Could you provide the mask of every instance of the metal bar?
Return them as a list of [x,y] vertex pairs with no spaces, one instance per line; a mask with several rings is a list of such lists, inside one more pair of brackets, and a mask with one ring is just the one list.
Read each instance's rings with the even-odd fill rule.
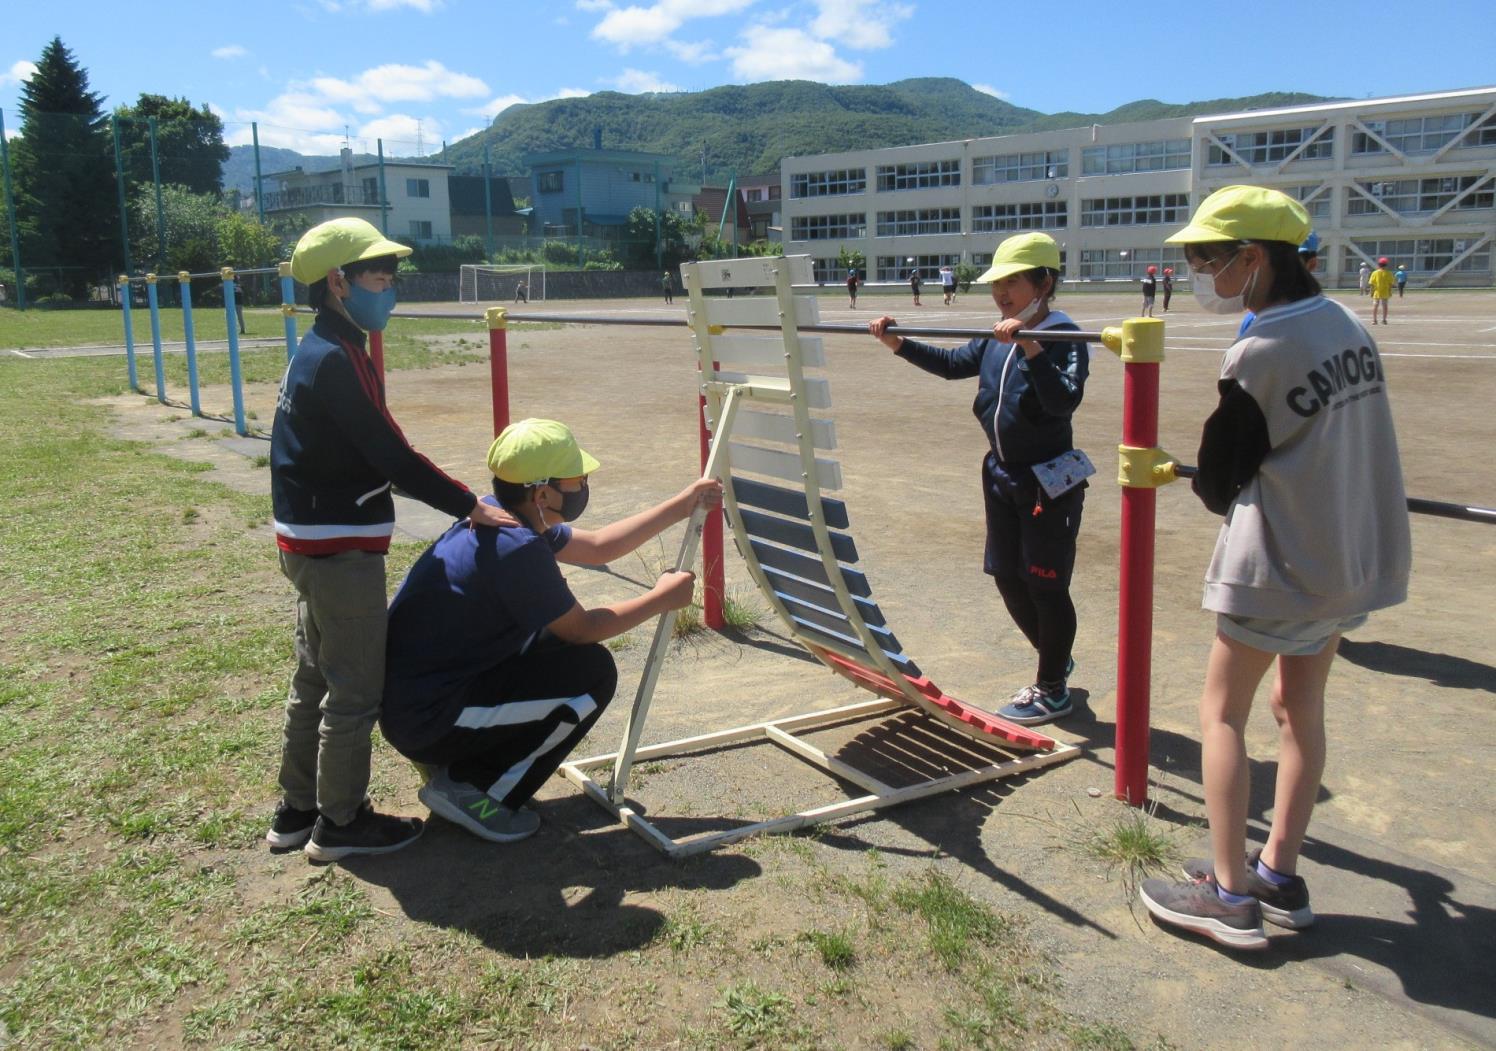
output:
[[[645,666],[625,728],[623,744],[615,762],[613,780],[609,790],[610,799],[617,805],[625,798],[628,777],[657,681],[673,632],[677,611],[669,610],[660,615]],[[737,391],[730,391],[725,399],[709,459],[703,470],[703,477],[721,477],[733,419],[738,405]],[[679,572],[693,563],[707,516],[717,514],[715,509],[698,503],[691,515],[674,567]]]
[[187,359],[191,413],[195,418],[202,415],[200,402],[199,379],[196,350],[195,331],[190,276],[184,272],[179,275],[184,332],[185,351]]
[[[651,318],[510,312],[509,322],[612,325],[654,327],[688,327],[691,323],[685,318]],[[992,328],[970,329],[906,326],[892,326],[900,335],[955,339],[992,338]],[[1052,341],[1060,334],[1068,341],[1103,342],[1103,333],[1090,331],[1020,330],[1014,338]],[[867,326],[852,324],[818,323],[796,325],[797,332],[868,335]],[[482,321],[481,316],[419,311],[398,311],[392,316],[415,319],[433,319],[457,321]],[[726,326],[732,329],[780,331],[781,325],[769,324]]]
[[243,384],[237,321],[235,309],[236,295],[235,271],[230,267],[224,267],[220,272],[226,321],[231,380],[231,389],[236,433],[243,437],[248,435],[243,393]]
[[[1485,524],[1496,524],[1496,508],[1460,504],[1421,498],[1408,497],[1406,501],[1408,510],[1415,513]],[[1190,465],[1174,464],[1174,473],[1181,478],[1195,478],[1198,474],[1198,467]]]
[[153,273],[148,275],[146,284],[148,297],[149,315],[153,347],[157,399],[161,404],[166,404],[164,369],[157,283],[157,276]]

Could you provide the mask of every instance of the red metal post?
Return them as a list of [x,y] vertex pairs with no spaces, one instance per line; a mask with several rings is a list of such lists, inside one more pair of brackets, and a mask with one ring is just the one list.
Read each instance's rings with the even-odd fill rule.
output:
[[[1116,797],[1138,807],[1146,801],[1149,757],[1149,719],[1153,588],[1156,506],[1156,489],[1144,479],[1134,479],[1122,489],[1115,787]],[[1141,450],[1154,450],[1157,440],[1159,365],[1155,362],[1128,362],[1124,367],[1123,446]]]
[[506,308],[494,307],[486,310],[485,316],[489,329],[493,427],[495,437],[509,425],[509,391],[507,375],[507,321]]
[[369,331],[368,336],[368,352],[378,375],[383,379],[385,375],[384,358],[382,336],[382,331]]
[[[703,525],[701,544],[703,567],[703,622],[709,630],[721,630],[726,624],[723,612],[724,580],[723,545],[723,522],[720,511],[708,514]],[[700,457],[701,465],[704,471],[708,461],[711,443],[711,434],[706,425],[706,401],[703,393],[698,399],[698,414]]]

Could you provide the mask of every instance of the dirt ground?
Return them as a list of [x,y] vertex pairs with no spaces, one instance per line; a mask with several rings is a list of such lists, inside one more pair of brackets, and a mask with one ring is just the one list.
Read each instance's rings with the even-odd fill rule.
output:
[[[830,827],[821,837],[854,858],[871,847],[908,872],[937,858],[959,867],[965,889],[1029,919],[1079,1008],[1142,1033],[1160,1032],[1177,1046],[1496,1047],[1496,888],[1487,868],[1496,854],[1496,661],[1496,528],[1415,515],[1410,601],[1378,615],[1344,642],[1329,688],[1329,762],[1302,869],[1313,889],[1318,925],[1299,935],[1271,929],[1273,950],[1239,963],[1210,946],[1137,921],[1102,867],[1064,847],[1076,824],[1102,828],[1112,817],[1119,509],[1114,450],[1120,438],[1122,366],[1097,347],[1076,437],[1101,470],[1088,493],[1074,588],[1080,619],[1074,679],[1082,711],[1054,729],[1085,754],[1021,780],[931,799]],[[864,336],[826,337],[845,500],[873,592],[909,654],[949,693],[991,707],[1033,678],[1033,658],[981,569],[982,510],[977,477],[984,439],[969,410],[975,381],[944,383],[907,365]],[[571,327],[510,333],[511,415],[564,419],[599,460],[587,521],[606,522],[672,494],[692,478],[697,464],[694,353],[685,328]],[[1373,330],[1385,358],[1410,496],[1496,506],[1496,293],[1415,293],[1392,301],[1392,324]],[[1180,483],[1159,491],[1151,746],[1159,819],[1182,823],[1202,819],[1196,708],[1213,622],[1199,607],[1201,579],[1219,524]],[[757,632],[685,642],[663,671],[644,739],[655,741],[856,701],[862,696],[803,655],[774,621]],[[710,825],[717,816],[755,817],[838,798],[841,789],[769,745],[668,767],[636,779],[633,793],[652,814],[677,816],[672,832]],[[477,364],[391,375],[389,402],[413,444],[450,472],[479,488],[491,426],[487,368]],[[1193,463],[1201,422],[1215,403],[1215,376],[1238,319],[1205,316],[1184,295],[1167,317],[1160,445]],[[580,850],[632,873],[604,896],[610,909],[633,910],[674,879],[668,863],[557,778],[541,793],[560,827],[553,909],[566,913],[567,859]],[[822,320],[862,322],[885,311],[912,323],[977,328],[992,322],[991,304],[974,290],[951,307],[866,298],[855,313],[837,296],[822,298]],[[606,571],[569,574],[584,603],[631,594],[675,554],[674,534]],[[1253,769],[1252,838],[1266,834],[1276,735],[1263,698],[1249,730]],[[461,905],[420,904],[418,871],[367,871],[412,918],[453,926],[482,924]],[[621,695],[583,747],[591,754],[615,749],[649,637],[636,630],[637,643],[619,651]],[[1137,308],[1134,296],[1070,294],[1056,302],[1086,329],[1116,322]],[[694,878],[721,884],[725,917],[745,890],[739,848],[726,848]],[[667,315],[653,302],[533,303],[526,314]],[[121,400],[122,425],[136,434],[167,430],[153,401]],[[497,944],[499,950],[589,955],[560,939]],[[752,891],[768,914],[796,903],[774,900],[767,859]],[[274,391],[250,389],[247,404],[268,422]],[[752,588],[742,564],[728,551],[729,587]],[[269,485],[266,471],[238,469],[239,485]],[[1205,847],[1203,828],[1180,836],[1187,854]]]

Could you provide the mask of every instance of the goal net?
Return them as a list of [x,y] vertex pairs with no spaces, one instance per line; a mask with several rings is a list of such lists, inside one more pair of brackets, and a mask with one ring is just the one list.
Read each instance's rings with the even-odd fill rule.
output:
[[478,264],[461,264],[459,298],[462,303],[525,301],[543,301],[545,297],[545,266],[538,264],[514,264],[500,265]]

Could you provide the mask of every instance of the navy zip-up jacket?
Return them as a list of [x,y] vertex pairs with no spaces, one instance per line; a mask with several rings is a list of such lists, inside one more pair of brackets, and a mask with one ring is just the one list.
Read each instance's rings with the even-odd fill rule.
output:
[[477,501],[474,494],[413,449],[388,411],[383,381],[365,351],[365,333],[335,313],[323,310],[301,342],[283,377],[271,437],[271,481],[274,524],[279,548],[296,554],[321,555],[348,550],[387,552],[395,520],[391,483],[414,498],[458,518],[469,515]]
[[[980,383],[972,408],[988,438],[995,460],[1003,465],[1024,466],[1045,462],[1073,448],[1071,417],[1080,404],[1089,370],[1089,350],[1084,341],[1041,341],[1042,353],[1028,360],[1019,346],[979,337],[958,348],[943,348],[904,338],[896,354],[924,370],[951,380],[978,377]],[[1040,325],[1044,330],[1077,331],[1078,327],[1063,313],[1051,312]]]

